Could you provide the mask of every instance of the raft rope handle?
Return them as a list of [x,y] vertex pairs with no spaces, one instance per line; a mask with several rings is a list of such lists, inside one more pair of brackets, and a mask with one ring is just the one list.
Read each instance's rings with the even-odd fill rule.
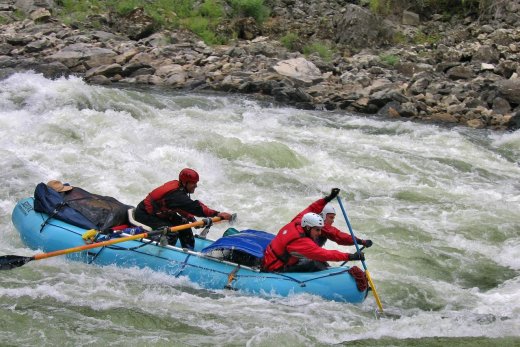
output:
[[62,202],[61,202],[56,205],[55,206],[53,212],[49,215],[47,219],[46,218],[40,226],[40,230],[39,232],[41,233],[46,225],[49,223],[49,220],[54,218],[54,216],[58,214],[63,207],[67,205],[68,204],[64,201]]
[[236,288],[233,288],[231,284],[235,281],[237,280],[236,275],[236,274],[239,270],[241,266],[239,263],[229,274],[228,277],[228,281],[226,285],[225,284],[224,289],[232,290],[236,290]]

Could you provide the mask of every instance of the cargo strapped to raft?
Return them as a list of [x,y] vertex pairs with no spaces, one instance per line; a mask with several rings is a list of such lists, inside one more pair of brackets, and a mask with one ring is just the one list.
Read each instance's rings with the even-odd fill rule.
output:
[[239,264],[252,267],[259,267],[261,263],[266,247],[274,237],[274,235],[263,231],[248,229],[231,235],[223,237],[217,240],[209,246],[201,250],[201,253],[209,255],[209,256],[233,262]]

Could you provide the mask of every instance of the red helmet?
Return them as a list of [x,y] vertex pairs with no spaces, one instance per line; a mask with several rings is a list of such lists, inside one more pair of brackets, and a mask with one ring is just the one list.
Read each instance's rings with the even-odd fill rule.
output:
[[199,174],[194,170],[189,168],[185,168],[179,172],[179,181],[184,185],[188,183],[197,183],[199,180]]

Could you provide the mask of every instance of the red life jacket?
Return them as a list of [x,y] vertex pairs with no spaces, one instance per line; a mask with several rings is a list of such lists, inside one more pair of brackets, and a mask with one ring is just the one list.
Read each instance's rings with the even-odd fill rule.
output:
[[287,246],[293,242],[303,237],[307,237],[304,232],[299,223],[298,224],[291,222],[280,230],[276,237],[271,242],[268,246],[265,252],[262,267],[266,271],[275,271],[285,266],[290,266],[295,264],[298,262],[298,258],[290,254],[287,250]]
[[177,180],[172,180],[164,184],[150,192],[144,200],[144,205],[147,213],[153,215],[158,215],[170,212],[170,209],[166,205],[166,201],[162,198],[168,193],[176,190],[181,189],[181,183]]

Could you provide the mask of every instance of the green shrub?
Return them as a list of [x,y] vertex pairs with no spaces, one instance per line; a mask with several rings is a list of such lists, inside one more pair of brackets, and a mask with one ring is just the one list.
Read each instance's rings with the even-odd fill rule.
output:
[[110,1],[113,5],[115,12],[122,16],[126,16],[127,15],[136,8],[139,7],[139,2],[136,0],[126,0],[124,1]]
[[280,39],[281,44],[286,48],[291,51],[294,51],[296,48],[296,43],[298,39],[298,35],[294,33],[290,32],[288,33],[282,37]]
[[211,22],[208,18],[201,16],[187,18],[182,21],[182,24],[200,37],[205,43],[209,45],[218,44],[222,44],[226,42],[225,38],[217,36],[214,32]]
[[417,32],[412,41],[416,44],[434,44],[438,42],[441,38],[438,34],[425,34],[424,32],[421,31]]
[[369,7],[372,12],[375,13],[383,15],[387,15],[387,14],[391,13],[392,5],[392,0],[370,0],[369,3]]
[[333,52],[329,45],[316,42],[314,42],[310,44],[303,47],[303,52],[305,55],[309,55],[313,53],[317,53],[320,57],[326,61],[330,61],[332,57]]
[[269,8],[265,6],[263,0],[231,0],[230,4],[236,16],[241,17],[252,17],[259,23],[263,23],[264,20],[269,16],[270,12]]
[[398,56],[390,54],[381,54],[379,57],[381,60],[385,65],[394,66],[398,63],[399,63],[400,60]]
[[407,43],[407,39],[405,34],[401,32],[398,31],[394,33],[393,38],[393,42],[396,44],[403,44]]
[[216,0],[205,0],[200,7],[198,11],[201,16],[212,18],[220,18],[224,16],[224,8],[222,4],[218,1]]

